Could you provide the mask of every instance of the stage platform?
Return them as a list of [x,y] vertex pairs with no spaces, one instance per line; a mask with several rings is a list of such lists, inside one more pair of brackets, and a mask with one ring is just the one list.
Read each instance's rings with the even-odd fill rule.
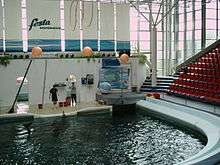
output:
[[96,95],[96,99],[98,102],[102,102],[106,105],[114,105],[112,106],[121,105],[129,105],[136,104],[137,101],[141,100],[145,100],[145,98],[144,94],[135,92],[120,92],[116,93],[112,93],[106,94],[97,93]]

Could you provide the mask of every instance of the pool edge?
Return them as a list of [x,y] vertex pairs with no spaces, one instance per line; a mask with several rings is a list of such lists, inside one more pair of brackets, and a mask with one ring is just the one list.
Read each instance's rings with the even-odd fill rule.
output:
[[204,112],[199,111],[192,108],[186,107],[172,103],[169,103],[163,100],[159,100],[150,98],[146,98],[146,100],[142,100],[137,102],[137,106],[142,108],[149,109],[149,112],[152,113],[162,116],[166,119],[176,121],[180,124],[185,125],[194,129],[203,134],[207,137],[208,141],[206,146],[198,153],[187,159],[182,162],[178,163],[179,165],[186,164],[202,164],[207,165],[214,164],[220,161],[220,157],[216,159],[216,156],[219,156],[220,150],[220,127],[219,129],[220,122],[220,118],[211,114]]

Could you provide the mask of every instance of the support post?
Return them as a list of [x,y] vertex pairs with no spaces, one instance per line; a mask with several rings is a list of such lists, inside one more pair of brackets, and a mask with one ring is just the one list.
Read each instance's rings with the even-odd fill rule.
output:
[[32,61],[31,59],[25,73],[21,83],[16,95],[13,103],[11,109],[7,112],[10,113],[14,113],[14,107],[16,102],[21,89],[23,85],[25,79],[30,68]]
[[153,26],[152,29],[151,42],[152,40],[151,45],[151,52],[152,68],[151,82],[151,86],[156,86],[157,84],[157,30],[156,26]]
[[42,99],[42,105],[44,105],[45,89],[46,80],[47,72],[47,59],[45,59],[45,64],[44,73],[43,86]]
[[202,36],[201,41],[201,49],[204,49],[206,46],[206,0],[203,0],[201,1],[202,5],[201,3],[202,9],[202,17],[201,32],[201,38]]

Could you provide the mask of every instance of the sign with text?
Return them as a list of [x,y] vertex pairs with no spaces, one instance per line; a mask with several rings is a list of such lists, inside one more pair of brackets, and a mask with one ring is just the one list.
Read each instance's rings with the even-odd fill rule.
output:
[[44,51],[59,51],[61,46],[60,45],[60,2],[58,1],[53,1],[37,0],[39,1],[33,0],[28,0],[27,3],[27,16],[28,36],[29,42],[28,40],[29,45],[29,49],[30,49],[34,46],[40,46],[43,50]]
[[46,29],[60,29],[60,27],[59,26],[55,27],[50,25],[52,24],[51,21],[46,19],[40,20],[38,18],[34,18],[31,22],[31,24],[29,26],[29,30],[30,32],[33,28]]

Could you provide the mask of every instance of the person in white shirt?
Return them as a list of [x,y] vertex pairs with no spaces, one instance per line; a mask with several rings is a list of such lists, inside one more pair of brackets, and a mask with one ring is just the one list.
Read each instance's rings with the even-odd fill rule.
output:
[[75,105],[77,101],[75,100],[77,99],[76,96],[76,87],[75,82],[72,82],[70,87],[71,101],[73,106],[73,104],[75,101]]

